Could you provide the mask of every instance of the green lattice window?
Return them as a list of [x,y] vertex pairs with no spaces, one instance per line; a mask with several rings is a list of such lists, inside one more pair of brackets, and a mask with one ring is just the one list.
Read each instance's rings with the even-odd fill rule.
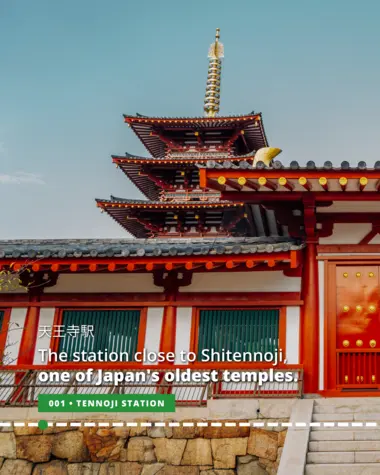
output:
[[0,331],[1,331],[3,324],[5,312],[2,310],[0,310]]
[[279,310],[275,309],[243,309],[241,310],[201,310],[199,320],[198,360],[202,361],[202,350],[206,349],[220,352],[223,350],[242,353],[245,352],[255,352],[268,353],[273,352],[279,348]]
[[59,352],[63,352],[67,353],[69,362],[73,360],[74,352],[93,352],[104,351],[120,353],[124,352],[128,353],[128,357],[121,358],[120,361],[133,361],[133,357],[137,350],[138,336],[140,321],[140,310],[64,310],[62,317],[62,325],[64,329],[64,338],[60,338],[59,347]]

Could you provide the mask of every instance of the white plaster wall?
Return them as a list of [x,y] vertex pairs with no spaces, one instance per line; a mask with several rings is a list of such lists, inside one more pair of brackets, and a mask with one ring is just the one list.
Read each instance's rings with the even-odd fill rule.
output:
[[163,288],[153,285],[153,278],[152,274],[114,274],[110,273],[102,274],[74,274],[61,274],[58,279],[57,285],[45,289],[46,293],[82,293],[125,292],[159,292]]
[[[159,351],[161,331],[163,319],[164,309],[163,307],[149,307],[147,313],[147,322],[145,342],[145,347],[147,351],[156,353]],[[155,364],[147,362],[144,364]]]
[[331,236],[319,239],[319,244],[357,244],[370,232],[372,228],[372,224],[368,223],[359,224],[355,223],[335,223],[333,227],[333,233]]
[[4,362],[5,365],[13,365],[17,364],[23,329],[24,327],[27,312],[27,308],[13,308],[11,311],[8,333],[6,343]]
[[319,389],[324,390],[324,327],[324,303],[325,295],[324,297],[325,275],[325,269],[323,261],[319,261],[318,264],[319,293]]
[[194,273],[191,285],[182,290],[186,292],[299,292],[301,289],[301,278],[295,277],[288,277],[284,275],[282,271],[256,271],[252,272],[236,272],[226,273],[222,272],[218,273],[207,272],[203,273]]
[[[33,364],[38,365],[46,365],[47,361],[43,362],[40,354],[37,350],[44,349],[49,349],[50,347],[51,337],[45,334],[38,332]],[[55,308],[40,308],[39,328],[45,327],[52,328],[54,321]],[[51,335],[52,332],[47,332]],[[43,336],[39,336],[43,334]]]
[[176,335],[176,344],[175,348],[176,358],[175,364],[186,364],[185,362],[181,362],[180,357],[180,351],[190,352],[190,346],[191,327],[192,307],[178,307],[177,310]]
[[300,306],[289,306],[286,310],[286,358],[288,364],[299,364],[299,350],[300,328]]

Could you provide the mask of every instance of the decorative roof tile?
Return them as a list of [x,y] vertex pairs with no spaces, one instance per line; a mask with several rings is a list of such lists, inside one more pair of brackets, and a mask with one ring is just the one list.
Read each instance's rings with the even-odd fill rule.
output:
[[302,241],[294,239],[278,237],[256,238],[219,238],[209,239],[205,238],[193,239],[184,238],[178,239],[99,239],[47,240],[16,240],[0,241],[0,259],[15,258],[27,259],[34,258],[38,259],[52,257],[60,259],[71,258],[109,258],[142,257],[186,255],[219,255],[251,253],[272,253],[303,249],[304,245]]

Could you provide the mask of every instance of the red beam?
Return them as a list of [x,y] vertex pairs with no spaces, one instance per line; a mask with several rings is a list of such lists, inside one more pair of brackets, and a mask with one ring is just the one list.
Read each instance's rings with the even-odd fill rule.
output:
[[[228,192],[223,192],[221,197],[223,200],[236,201],[242,202],[243,201],[254,203],[262,203],[266,201],[299,201],[308,193],[304,192],[265,192],[261,193],[243,192]],[[379,201],[379,193],[375,192],[349,192],[311,192],[316,202],[331,201]]]
[[[144,266],[149,263],[153,263],[159,265],[164,265],[168,263],[179,264],[185,265],[189,261],[189,257],[183,256],[167,256],[169,257],[116,258],[112,257],[112,262],[118,265],[127,266],[141,265]],[[110,263],[110,259],[102,258],[85,259],[83,258],[60,259],[56,258],[40,259],[40,266],[55,266],[64,265],[68,266],[74,263],[80,266],[88,266],[92,265],[101,266],[108,266]],[[273,253],[254,253],[245,255],[237,255],[233,259],[235,263],[244,263],[248,260],[252,260],[252,262],[264,262],[273,257]],[[209,262],[220,263],[224,263],[232,258],[227,255],[212,255],[208,256],[191,256],[191,262],[196,263],[205,263]],[[278,252],[275,255],[277,261],[291,261],[291,256],[290,252],[301,252],[299,251],[291,251],[289,252]],[[0,259],[1,264],[5,266],[12,264],[16,259]],[[18,260],[20,266],[26,266],[30,263],[25,259]],[[127,270],[134,270],[131,266]]]
[[[337,170],[325,170],[327,169],[319,170],[318,169],[312,170],[298,169],[300,170],[282,169],[248,169],[243,172],[246,179],[256,179],[264,175],[268,179],[277,179],[281,177],[297,180],[301,177],[304,177],[308,179],[319,179],[322,175],[328,179],[338,179],[342,176],[359,179],[363,176],[363,171],[354,169],[344,170],[339,169]],[[207,179],[218,178],[221,173],[221,169],[213,169],[203,169]],[[242,175],[242,169],[228,169],[224,171],[224,175],[229,178],[237,178]],[[376,169],[366,170],[366,177],[369,179],[380,179],[380,170]]]
[[27,294],[0,294],[0,302],[3,307],[27,307],[31,306],[40,307],[53,307],[58,306],[83,307],[100,306],[104,307],[121,306],[131,306],[135,307],[172,305],[177,306],[192,306],[194,303],[217,306],[222,302],[224,306],[255,305],[302,305],[301,297],[299,292],[203,292],[199,293],[185,292],[179,292],[175,302],[165,301],[165,294],[162,292],[150,293],[142,293],[55,293],[43,294],[39,302],[30,302]]

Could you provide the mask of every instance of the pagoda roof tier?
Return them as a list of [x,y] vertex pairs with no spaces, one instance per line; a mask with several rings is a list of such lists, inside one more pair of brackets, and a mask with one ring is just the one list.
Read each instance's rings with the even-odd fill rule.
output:
[[128,200],[112,197],[111,200],[97,200],[97,205],[105,211],[123,227],[134,236],[141,238],[164,236],[170,237],[227,236],[288,236],[286,223],[281,224],[272,210],[265,210],[259,205],[246,205],[241,202],[218,201],[214,202],[191,201],[187,202],[173,202],[133,200]]
[[217,190],[222,193],[222,198],[237,200],[251,200],[252,194],[260,193],[260,200],[264,199],[298,199],[307,192],[311,192],[324,201],[332,199],[340,195],[342,200],[356,194],[361,200],[365,194],[369,200],[371,196],[378,201],[380,197],[380,162],[376,162],[375,168],[367,168],[366,162],[360,162],[354,166],[345,161],[336,169],[331,162],[326,162],[322,167],[316,167],[315,162],[308,162],[303,168],[296,162],[292,162],[287,168],[277,161],[270,167],[266,167],[261,163],[254,167],[247,163],[236,165],[231,162],[227,167],[216,165],[214,161],[208,161],[205,167],[200,167],[200,187]]
[[[134,156],[127,154],[123,156],[112,155],[112,160],[128,177],[146,197],[152,200],[158,200],[161,190],[174,191],[178,187],[185,189],[194,189],[199,188],[199,171],[196,165],[199,163],[206,163],[210,158],[210,154],[205,154],[189,158],[185,155],[180,158],[162,159]],[[230,163],[224,154],[218,154],[223,158],[214,158],[219,163]],[[253,160],[254,155],[250,154],[238,158],[238,160]],[[190,184],[185,185],[185,173]]]
[[147,149],[156,158],[166,158],[169,143],[177,145],[172,150],[181,151],[187,150],[192,146],[196,147],[201,139],[203,147],[218,146],[229,144],[230,146],[234,145],[234,155],[243,155],[267,146],[267,141],[260,113],[247,115],[220,117],[179,117],[173,118],[124,115],[124,120],[131,127]]

